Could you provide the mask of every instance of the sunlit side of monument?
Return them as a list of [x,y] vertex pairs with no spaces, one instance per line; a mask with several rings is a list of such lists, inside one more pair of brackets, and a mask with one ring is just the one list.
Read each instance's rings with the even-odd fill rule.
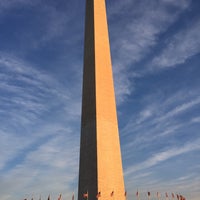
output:
[[85,38],[84,55],[83,89],[82,94],[82,107],[81,130],[80,158],[79,171],[79,177],[78,200],[82,200],[84,197],[93,200],[99,197],[104,200],[109,199],[121,200],[125,199],[125,194],[123,174],[118,127],[114,89],[110,51],[106,11],[105,0],[86,0]]

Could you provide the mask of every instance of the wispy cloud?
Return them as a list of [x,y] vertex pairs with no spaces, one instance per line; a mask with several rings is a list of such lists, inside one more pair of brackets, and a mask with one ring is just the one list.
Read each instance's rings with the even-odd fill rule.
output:
[[194,123],[200,123],[200,117],[195,117],[191,119],[191,122]]
[[[42,70],[38,70],[26,62],[15,57],[2,54],[0,56],[0,74],[1,84],[0,89],[1,95],[0,100],[1,104],[0,109],[1,126],[0,133],[0,148],[1,152],[0,163],[0,171],[13,172],[12,177],[3,179],[1,183],[6,185],[8,180],[11,187],[15,185],[13,177],[17,180],[21,180],[21,174],[27,172],[32,168],[36,176],[40,177],[42,183],[42,177],[46,180],[49,175],[45,174],[41,176],[41,172],[38,166],[42,166],[49,169],[50,175],[57,168],[70,171],[68,178],[69,182],[76,178],[77,172],[73,174],[72,170],[77,170],[78,149],[77,149],[79,138],[79,128],[70,124],[77,120],[80,115],[80,100],[77,96],[76,92],[72,93],[73,89],[64,88],[54,77]],[[26,178],[20,182],[22,187],[36,183],[34,176],[30,177],[25,173]],[[45,119],[54,120],[50,123],[46,122]],[[21,190],[20,186],[12,190]],[[52,117],[56,114],[56,120]],[[63,157],[70,158],[64,160]],[[63,177],[60,173],[59,178]],[[72,133],[72,130],[78,134]],[[56,178],[53,176],[52,181]]]
[[132,86],[131,82],[128,77],[127,75],[127,71],[126,70],[123,66],[118,63],[119,64],[114,64],[114,72],[113,70],[114,77],[115,89],[117,105],[120,105],[126,101],[128,96],[134,91],[134,87]]
[[[56,198],[59,192],[63,194],[63,196],[70,198],[71,192],[75,189],[77,184],[78,164],[78,155],[77,140],[74,140],[74,136],[69,134],[68,132],[64,132],[66,133],[61,135],[52,137],[51,139],[47,140],[42,144],[34,149],[25,152],[25,156],[23,161],[12,169],[6,175],[1,177],[1,184],[0,182],[1,189],[4,188],[1,193],[2,196],[6,196],[8,194],[13,195],[20,199],[30,197],[30,199],[33,194],[37,199],[40,195],[48,197],[49,192],[52,196],[52,198]],[[65,176],[62,175],[65,174]]]
[[[137,1],[129,6],[130,2],[125,0],[122,6],[127,3],[132,14],[130,20],[126,22],[123,29],[120,30],[117,38],[122,38],[114,42],[113,47],[114,45],[114,51],[117,51],[118,57],[123,60],[123,62],[127,63],[139,61],[142,58],[149,52],[150,48],[156,44],[159,34],[160,34],[167,30],[167,28],[177,20],[181,12],[182,12],[189,7],[189,1],[184,0],[182,3],[178,4],[171,1],[161,1],[157,2],[153,1],[149,2],[150,1]],[[169,7],[174,8],[174,12],[170,12]]]
[[144,104],[143,109],[135,113],[134,114],[130,120],[123,129],[122,132],[123,134],[127,134],[130,130],[135,131],[145,127],[149,127],[154,126],[154,129],[163,126],[166,132],[167,130],[165,126],[165,125],[175,121],[176,118],[177,120],[180,116],[184,115],[184,113],[193,109],[197,106],[199,105],[200,101],[198,93],[198,88],[194,88],[188,92],[187,91],[186,89],[181,89],[183,90],[173,92],[170,94],[168,94],[168,97],[164,99],[162,98],[163,94],[158,91],[156,94],[156,91],[153,95],[149,96],[145,96],[145,99],[143,103]]
[[200,34],[199,36],[200,28],[200,22],[198,19],[195,23],[194,21],[193,24],[187,27],[183,30],[181,30],[176,34],[174,36],[169,42],[161,53],[161,54],[155,57],[152,62],[152,66],[158,68],[172,67],[178,64],[182,64],[186,62],[188,59],[197,54],[200,52]]
[[187,110],[192,108],[193,107],[198,105],[199,103],[200,105],[200,97],[197,97],[197,98],[188,102],[184,103],[181,105],[177,106],[170,111],[168,112],[164,115],[159,117],[157,120],[160,121],[166,120],[167,118],[171,118],[175,116],[180,114],[181,113],[186,111]]
[[[0,89],[2,94],[0,98],[1,104],[0,109],[3,117],[5,115],[9,115],[11,119],[16,120],[16,124],[21,124],[24,120],[32,123],[36,119],[42,116],[43,113],[48,112],[50,108],[56,106],[53,100],[57,99],[57,105],[61,104],[65,101],[69,101],[72,97],[71,93],[68,89],[63,87],[59,84],[57,80],[50,75],[43,72],[35,69],[27,63],[16,58],[8,56],[1,55],[0,59],[1,79],[1,84]],[[23,121],[21,117],[26,117]],[[47,106],[46,101],[49,101]],[[19,120],[16,119],[19,118]]]
[[126,169],[125,174],[127,176],[134,172],[148,168],[158,164],[176,156],[200,149],[200,140],[196,140],[186,144],[184,146],[178,147],[174,147],[162,152],[159,152],[155,154],[154,155],[143,162],[136,165],[131,166],[130,168]]
[[[190,5],[190,0],[182,0],[180,4],[180,1],[178,4],[172,1],[133,1],[126,1],[120,2],[108,3],[108,10],[111,14],[109,16],[110,22],[112,22],[114,17],[116,18],[115,23],[111,23],[110,30],[111,39],[111,43],[113,58],[113,62],[116,86],[117,90],[117,96],[118,102],[124,102],[130,94],[134,93],[134,84],[132,81],[136,76],[140,75],[132,72],[134,68],[138,67],[134,64],[140,61],[148,55],[153,47],[157,45],[159,40],[159,36],[167,31],[170,26],[179,18],[180,14],[186,10]],[[121,14],[118,20],[118,16],[121,12],[125,16],[123,21],[121,18]],[[169,10],[173,8],[173,12]],[[123,12],[126,10],[126,13]]]
[[[194,89],[190,94],[183,90],[173,93],[163,100],[159,91],[156,95],[155,92],[152,97],[148,96],[145,96],[144,104],[141,110],[139,109],[132,115],[125,125],[121,130],[122,148],[122,152],[123,158],[125,163],[132,163],[135,167],[135,161],[140,162],[153,154],[156,154],[161,151],[166,151],[166,149],[170,148],[174,150],[175,145],[180,146],[187,145],[187,142],[195,139],[199,139],[199,134],[197,130],[192,126],[199,126],[191,120],[196,116],[192,114],[198,107],[199,103],[199,99],[198,90]],[[157,164],[152,163],[148,161],[154,166]],[[143,152],[147,152],[144,155]]]

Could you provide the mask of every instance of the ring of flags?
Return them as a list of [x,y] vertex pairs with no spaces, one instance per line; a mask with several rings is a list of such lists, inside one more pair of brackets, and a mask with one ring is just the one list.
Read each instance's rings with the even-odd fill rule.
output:
[[[170,199],[170,195],[166,192],[165,193],[166,200],[172,199],[173,200],[186,200],[186,199],[183,195],[179,194],[177,194],[171,193],[171,197]],[[87,199],[88,200],[89,196],[88,191],[85,193],[83,193],[83,199]],[[136,193],[137,200],[140,200],[140,195],[138,189]],[[96,194],[96,198],[99,199],[101,197],[101,193],[100,191]],[[157,199],[160,200],[161,196],[161,195],[158,191],[156,194]],[[151,194],[152,196],[151,192],[147,191],[149,192],[146,193],[149,200],[150,200]],[[115,196],[114,195],[114,191],[111,191],[110,196],[111,197]],[[60,194],[58,198],[58,200],[62,200],[62,194]],[[125,199],[127,196],[127,191],[125,191],[124,193]],[[76,199],[75,198],[73,193],[72,198],[72,200]],[[47,200],[51,200],[50,196],[49,194]],[[41,194],[39,199],[40,200],[41,200]],[[24,200],[28,200],[26,197]],[[31,200],[34,200],[32,197]]]

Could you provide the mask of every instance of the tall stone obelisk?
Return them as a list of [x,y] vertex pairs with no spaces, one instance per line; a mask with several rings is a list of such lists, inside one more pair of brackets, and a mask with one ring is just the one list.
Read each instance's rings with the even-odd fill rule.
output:
[[88,200],[95,200],[98,193],[100,192],[100,199],[105,200],[111,199],[116,200],[125,200],[125,195],[123,173],[121,156],[116,106],[113,81],[111,60],[107,21],[105,0],[86,0],[85,38],[84,55],[83,89],[82,100],[81,139],[79,173],[79,177],[78,200],[83,200],[83,194],[88,194]]

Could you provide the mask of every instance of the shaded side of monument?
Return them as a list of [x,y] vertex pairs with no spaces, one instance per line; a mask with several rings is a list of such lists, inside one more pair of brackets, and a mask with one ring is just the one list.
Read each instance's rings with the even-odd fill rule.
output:
[[118,126],[116,108],[112,70],[107,22],[105,0],[86,0],[85,38],[84,55],[83,87],[82,102],[81,133],[80,156],[79,173],[78,200],[82,200],[84,194],[90,200],[95,200],[98,192],[103,200],[110,199],[121,200],[125,199],[125,194],[123,174]]

